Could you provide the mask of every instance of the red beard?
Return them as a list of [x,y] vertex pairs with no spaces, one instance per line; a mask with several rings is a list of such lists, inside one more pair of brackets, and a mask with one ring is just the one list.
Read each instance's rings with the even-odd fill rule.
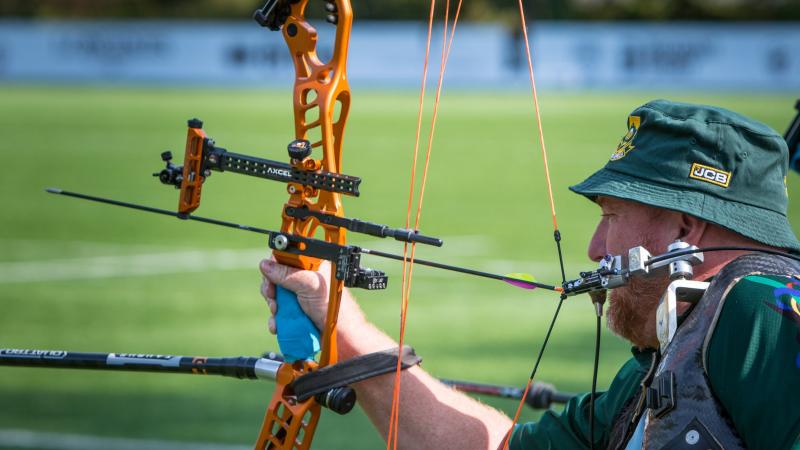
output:
[[608,328],[616,334],[630,341],[638,348],[658,348],[659,345],[656,332],[656,312],[660,298],[669,284],[669,280],[664,277],[631,279],[627,285],[613,290],[610,297],[607,319]]

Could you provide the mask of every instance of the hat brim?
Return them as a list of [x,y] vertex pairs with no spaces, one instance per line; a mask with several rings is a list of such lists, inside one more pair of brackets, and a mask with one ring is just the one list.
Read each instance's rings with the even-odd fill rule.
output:
[[800,251],[800,244],[791,227],[786,216],[770,210],[745,204],[722,200],[716,197],[695,191],[672,186],[668,187],[657,183],[604,168],[595,173],[581,183],[570,187],[572,191],[585,196],[594,201],[597,196],[605,196],[634,201],[652,206],[683,212],[718,225],[765,244],[780,248]]

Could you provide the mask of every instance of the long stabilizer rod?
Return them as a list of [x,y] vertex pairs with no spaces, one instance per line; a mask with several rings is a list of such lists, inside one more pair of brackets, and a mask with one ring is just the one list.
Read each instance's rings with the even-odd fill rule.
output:
[[[462,392],[483,395],[520,400],[524,393],[525,389],[517,387],[469,382],[457,380],[445,379],[440,379],[441,382]],[[542,382],[534,382],[529,390],[525,400],[526,404],[533,409],[548,409],[554,404],[562,404],[566,403],[576,395],[574,394],[557,391],[553,385]]]
[[[69,369],[81,369],[113,371],[213,375],[244,379],[275,380],[278,369],[283,362],[282,356],[272,352],[266,353],[261,357],[232,356],[228,357],[181,356],[152,354],[108,353],[75,352],[58,350],[0,348],[0,366]],[[447,379],[440,379],[443,383],[463,392],[505,398],[520,399],[524,389],[509,386],[502,386]],[[525,402],[533,409],[546,409],[554,404],[567,403],[575,394],[558,392],[553,385],[537,381],[529,392]]]
[[[238,224],[231,222],[188,214],[184,214],[164,209],[110,199],[53,188],[47,188],[45,192],[106,204],[178,218],[184,220],[190,220],[252,232],[269,236],[273,231],[261,228]],[[502,275],[440,263],[433,261],[414,258],[413,263],[434,268],[503,281],[518,287],[529,289],[539,288],[554,291],[561,292],[562,288],[508,275]],[[411,259],[398,255],[364,248],[360,248],[361,253],[394,260],[411,262]]]
[[180,356],[153,354],[101,353],[73,352],[58,350],[17,349],[6,348],[0,350],[0,366],[84,369],[122,371],[216,375],[244,379],[275,380],[278,369],[282,362],[279,358],[231,357]]
[[[275,380],[279,369],[283,363],[283,359],[277,355],[273,358],[265,356],[260,358],[239,356],[229,357],[178,356],[154,354],[102,353],[71,352],[58,350],[14,349],[0,349],[0,366],[73,369],[86,369],[114,371],[214,375],[243,379]],[[334,387],[314,397],[319,404],[339,414],[345,414],[352,410],[356,400],[355,391],[348,386]]]

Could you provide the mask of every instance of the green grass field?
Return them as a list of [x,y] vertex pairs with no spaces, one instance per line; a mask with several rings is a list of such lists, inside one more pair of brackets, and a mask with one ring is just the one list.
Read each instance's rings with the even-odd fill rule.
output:
[[[162,166],[158,153],[168,148],[182,155],[186,118],[201,117],[218,144],[231,150],[281,160],[293,132],[288,91],[240,90],[173,90],[152,88],[38,87],[0,85],[0,135],[4,169],[0,181],[0,347],[194,355],[255,355],[278,347],[266,330],[267,311],[259,295],[258,259],[269,254],[265,242],[255,235],[47,195],[42,189],[51,186],[173,209],[178,195],[150,176]],[[445,238],[443,249],[421,249],[418,256],[498,272],[532,272],[542,281],[559,281],[543,172],[528,92],[449,92],[443,96],[421,226],[425,233]],[[255,439],[272,384],[198,377],[0,368],[0,428],[141,438],[249,444]],[[406,338],[424,359],[424,367],[436,376],[515,385],[524,385],[556,303],[557,296],[417,267]],[[745,113],[783,131],[792,115],[792,95],[708,95],[655,92],[561,93],[544,91],[541,101],[568,276],[593,267],[584,252],[599,214],[596,207],[566,190],[604,163],[625,131],[627,113],[635,106],[657,97],[716,104]],[[344,172],[362,177],[362,198],[345,200],[347,216],[400,226],[404,221],[416,111],[416,92],[356,92],[345,140]],[[594,329],[589,300],[577,297],[565,306],[538,377],[566,391],[582,391],[590,388]],[[216,172],[207,182],[199,214],[268,228],[275,227],[286,195],[282,184]],[[380,438],[358,410],[346,417],[324,414],[315,442],[322,449],[380,449]],[[398,329],[400,270],[395,262],[369,259],[366,264],[390,273],[390,288],[382,292],[356,292],[370,318],[394,337]],[[629,354],[626,342],[604,332],[599,386],[605,386]],[[379,242],[350,234],[351,242],[401,252],[398,242]],[[483,399],[511,414],[517,402]],[[800,205],[791,210],[792,223],[800,225]],[[797,192],[798,176],[789,177],[790,196]],[[526,411],[525,420],[535,419],[537,412]]]

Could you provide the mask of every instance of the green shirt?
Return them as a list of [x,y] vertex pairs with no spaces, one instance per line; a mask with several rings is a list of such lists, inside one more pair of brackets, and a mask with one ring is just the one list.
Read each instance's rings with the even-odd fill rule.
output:
[[[709,344],[705,361],[711,388],[732,418],[738,431],[748,448],[759,449],[787,449],[800,450],[800,279],[776,276],[752,276],[740,280],[729,292]],[[518,425],[512,433],[509,449],[565,449],[588,448],[589,424],[589,394],[581,394],[570,400],[560,414],[548,410],[538,422]],[[616,375],[607,391],[598,393],[595,402],[595,448],[606,448],[614,419],[628,400],[639,393],[639,384],[649,368],[652,351],[639,352],[634,350],[634,357],[627,361]]]

